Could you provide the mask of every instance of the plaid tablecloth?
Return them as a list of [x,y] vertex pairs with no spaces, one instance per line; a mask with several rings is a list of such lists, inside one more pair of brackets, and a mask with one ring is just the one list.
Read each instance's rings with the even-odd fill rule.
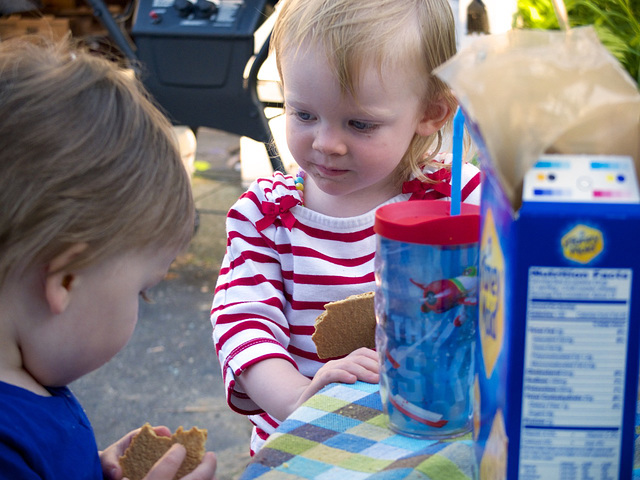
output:
[[[440,441],[417,439],[395,434],[387,428],[382,408],[378,385],[358,382],[354,384],[332,384],[326,387],[299,408],[282,424],[248,465],[240,480],[290,480],[303,479],[326,480],[424,480],[472,480],[474,467],[471,434],[450,440]],[[640,480],[640,439],[636,444],[633,480]],[[639,401],[636,425],[640,425],[640,405]]]
[[276,431],[247,467],[240,480],[261,479],[285,480],[304,479],[327,480],[401,480],[464,480],[472,478],[473,458],[471,434],[446,441],[416,439],[394,433],[387,428],[382,408],[378,385],[358,382],[354,384],[330,384],[295,411]]

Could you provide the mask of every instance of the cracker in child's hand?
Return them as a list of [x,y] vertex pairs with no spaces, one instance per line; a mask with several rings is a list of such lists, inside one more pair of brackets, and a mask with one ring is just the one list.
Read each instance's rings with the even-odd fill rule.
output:
[[182,444],[187,449],[187,454],[174,479],[179,479],[191,472],[201,463],[205,452],[205,445],[207,437],[207,430],[194,427],[185,432],[181,425],[171,437],[158,436],[148,423],[141,428],[140,432],[133,437],[131,443],[119,461],[123,471],[123,476],[131,480],[142,480],[157,461],[176,443]]
[[344,356],[361,347],[375,348],[375,334],[376,322],[374,306],[374,292],[367,292],[362,294],[350,296],[343,300],[327,303],[324,311],[315,321],[315,329],[312,338],[316,346],[319,358],[324,359]]

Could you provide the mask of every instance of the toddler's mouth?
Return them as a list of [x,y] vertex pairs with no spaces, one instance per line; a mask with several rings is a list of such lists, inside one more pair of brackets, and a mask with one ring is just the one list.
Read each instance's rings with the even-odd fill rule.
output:
[[329,168],[324,166],[318,165],[316,165],[316,168],[319,173],[324,176],[330,177],[339,176],[344,174],[348,172],[348,170],[344,169],[339,169]]

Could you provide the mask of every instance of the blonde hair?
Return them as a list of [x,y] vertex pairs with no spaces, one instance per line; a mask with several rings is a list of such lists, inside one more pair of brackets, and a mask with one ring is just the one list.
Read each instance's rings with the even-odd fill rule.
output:
[[195,212],[189,177],[181,161],[169,122],[152,103],[139,82],[129,73],[112,62],[71,44],[69,40],[53,43],[43,40],[16,39],[0,43],[0,242],[0,287],[9,275],[34,265],[44,264],[76,243],[87,243],[88,247],[67,267],[82,268],[120,253],[151,247],[185,247],[192,236]]
[[[355,97],[361,69],[373,64],[379,71],[399,65],[406,65],[413,69],[423,92],[423,100],[427,106],[436,99],[443,99],[450,108],[450,114],[443,129],[450,130],[453,114],[458,104],[450,90],[443,82],[432,74],[433,70],[456,53],[455,28],[454,18],[448,0],[378,0],[373,3],[361,0],[283,0],[280,12],[272,33],[271,46],[282,79],[282,72],[280,58],[284,55],[294,54],[304,43],[321,46],[325,49],[329,63],[343,90]],[[427,137],[415,135],[397,170],[400,179],[406,179],[412,174],[426,181],[431,181],[422,174],[422,167],[428,164],[442,147],[443,131],[439,131]]]

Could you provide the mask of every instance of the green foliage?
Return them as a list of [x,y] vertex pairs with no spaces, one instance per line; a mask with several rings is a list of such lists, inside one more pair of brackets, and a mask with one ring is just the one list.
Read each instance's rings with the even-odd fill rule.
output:
[[[636,82],[640,85],[640,0],[565,0],[569,21],[571,27],[592,25],[604,46],[615,56]],[[560,29],[554,10],[552,0],[518,0],[518,10],[514,18],[514,27],[519,28],[542,29]]]

